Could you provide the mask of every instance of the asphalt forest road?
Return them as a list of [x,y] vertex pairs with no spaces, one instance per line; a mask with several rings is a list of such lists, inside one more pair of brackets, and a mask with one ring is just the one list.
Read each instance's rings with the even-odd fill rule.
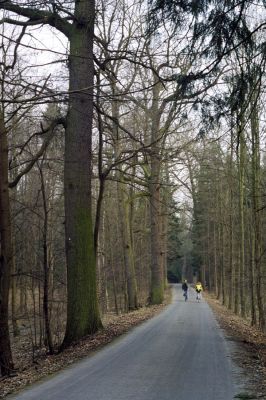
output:
[[232,367],[226,343],[213,315],[207,303],[203,300],[198,304],[195,300],[195,293],[191,289],[188,301],[184,302],[180,285],[175,285],[172,304],[167,307],[162,313],[132,330],[129,334],[125,335],[91,356],[71,367],[17,395],[9,398],[20,400],[147,400],[230,400],[234,398],[235,390],[232,378]]

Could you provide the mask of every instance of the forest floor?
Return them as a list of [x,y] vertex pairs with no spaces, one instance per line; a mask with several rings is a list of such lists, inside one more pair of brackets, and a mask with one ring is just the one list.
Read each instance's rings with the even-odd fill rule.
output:
[[[242,368],[246,377],[246,389],[249,393],[244,393],[238,399],[266,399],[266,335],[255,328],[250,326],[249,322],[231,312],[210,294],[205,294],[205,298],[208,302],[212,309],[220,326],[224,331],[227,340],[232,341],[236,346],[236,350],[233,354],[233,358],[236,364]],[[255,397],[252,396],[253,393]]]
[[[14,376],[10,378],[0,379],[0,398],[4,398],[9,394],[18,391],[26,386],[60,370],[89,355],[117,337],[125,333],[135,326],[159,313],[171,300],[170,290],[168,291],[164,305],[145,307],[129,313],[121,315],[106,315],[103,320],[104,328],[95,334],[87,337],[61,353],[53,355],[47,355],[42,348],[33,360],[32,353],[32,346],[29,337],[21,336],[15,339],[12,345],[13,352],[16,369]],[[227,339],[231,340],[240,345],[240,349],[235,356],[236,364],[240,365],[247,373],[249,385],[249,392],[256,393],[257,397],[241,397],[244,398],[265,398],[262,393],[266,394],[266,336],[255,329],[250,327],[246,321],[230,312],[216,300],[213,296],[205,294],[206,299],[213,310],[220,325],[224,331]]]

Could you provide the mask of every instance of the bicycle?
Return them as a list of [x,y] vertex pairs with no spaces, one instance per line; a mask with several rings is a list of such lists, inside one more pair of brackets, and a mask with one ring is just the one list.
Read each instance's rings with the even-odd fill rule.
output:
[[196,297],[197,302],[200,302],[201,298],[201,292],[196,291],[197,294]]
[[183,295],[185,299],[186,302],[188,298],[188,296],[187,291],[184,291]]

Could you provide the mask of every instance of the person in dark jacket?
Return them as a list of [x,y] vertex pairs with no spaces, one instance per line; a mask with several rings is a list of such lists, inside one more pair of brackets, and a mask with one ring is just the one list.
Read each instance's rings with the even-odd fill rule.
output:
[[182,283],[183,296],[185,297],[185,301],[187,300],[188,296],[188,289],[187,280],[184,280],[183,285]]

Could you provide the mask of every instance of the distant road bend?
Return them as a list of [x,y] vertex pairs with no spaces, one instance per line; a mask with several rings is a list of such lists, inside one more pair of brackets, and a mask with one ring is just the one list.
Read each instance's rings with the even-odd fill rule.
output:
[[8,398],[20,400],[151,400],[230,400],[234,398],[235,390],[232,379],[232,368],[226,344],[222,334],[207,303],[203,300],[198,304],[195,299],[195,295],[190,289],[190,295],[188,301],[184,302],[180,285],[175,285],[172,304],[167,307],[161,314],[135,328],[128,334],[118,339],[93,355],[48,379],[15,396]]

